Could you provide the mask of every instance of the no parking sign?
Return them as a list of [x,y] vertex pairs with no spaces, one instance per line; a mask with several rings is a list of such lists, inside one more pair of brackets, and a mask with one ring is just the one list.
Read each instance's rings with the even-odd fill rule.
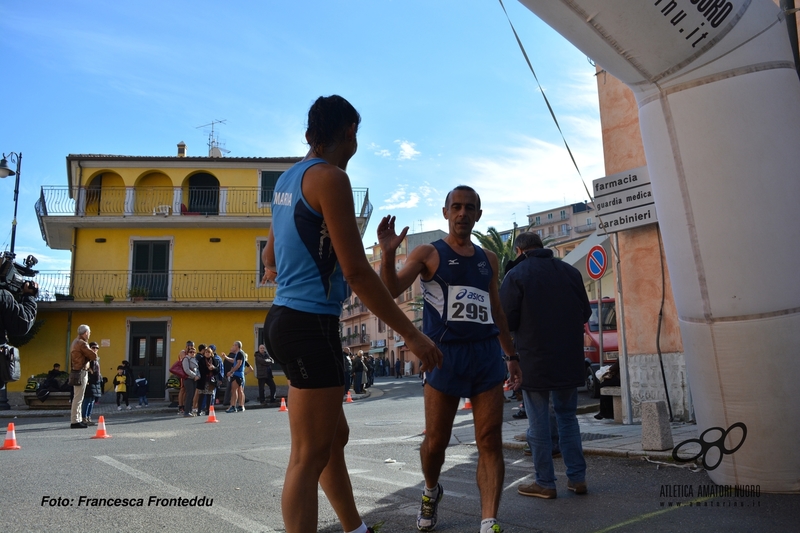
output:
[[607,255],[604,249],[601,245],[595,245],[587,255],[586,264],[587,275],[594,280],[599,280],[605,273],[607,265]]

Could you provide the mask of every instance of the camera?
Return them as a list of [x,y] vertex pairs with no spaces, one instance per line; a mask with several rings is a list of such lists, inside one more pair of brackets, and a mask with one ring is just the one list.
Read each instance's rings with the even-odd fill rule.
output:
[[23,279],[33,277],[39,272],[32,269],[39,261],[32,255],[28,255],[24,261],[24,265],[14,262],[15,254],[7,251],[0,254],[0,289],[8,290],[15,298],[19,298],[22,294],[24,288],[28,286],[32,288],[31,294],[36,297],[38,293],[38,289],[34,287],[29,280]]

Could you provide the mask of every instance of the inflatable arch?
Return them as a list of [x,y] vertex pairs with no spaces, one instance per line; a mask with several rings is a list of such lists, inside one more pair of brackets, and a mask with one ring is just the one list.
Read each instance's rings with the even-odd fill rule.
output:
[[720,447],[710,447],[708,463],[722,462],[708,473],[716,484],[758,484],[764,492],[800,492],[800,404],[795,397],[800,329],[800,285],[794,272],[800,264],[800,225],[795,219],[800,196],[800,87],[783,14],[771,0],[649,0],[613,3],[606,0],[519,0],[599,65],[631,87],[638,101],[641,131],[684,343],[687,370],[700,434],[709,428],[705,441],[724,440],[724,450],[733,450],[742,438],[741,423],[747,427],[747,438],[739,450],[720,456]]

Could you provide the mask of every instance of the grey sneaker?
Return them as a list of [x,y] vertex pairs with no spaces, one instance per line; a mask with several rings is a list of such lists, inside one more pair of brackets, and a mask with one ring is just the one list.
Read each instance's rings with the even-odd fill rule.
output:
[[556,499],[557,495],[556,489],[546,488],[539,486],[536,482],[526,485],[518,485],[518,493],[522,495],[547,499]]
[[417,527],[419,531],[427,532],[434,531],[436,526],[438,514],[438,506],[443,496],[443,489],[440,483],[438,486],[438,495],[435,501],[423,493],[420,510],[417,517]]

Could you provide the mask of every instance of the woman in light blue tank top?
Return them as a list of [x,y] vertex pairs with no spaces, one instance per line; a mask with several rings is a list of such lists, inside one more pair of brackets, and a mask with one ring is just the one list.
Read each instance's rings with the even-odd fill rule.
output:
[[283,367],[289,380],[291,451],[282,494],[282,514],[287,533],[317,531],[318,487],[321,478],[325,480],[322,487],[340,520],[344,531],[360,533],[373,532],[362,521],[355,504],[344,455],[349,429],[342,407],[343,375],[343,357],[338,328],[342,302],[346,295],[345,280],[370,310],[403,337],[410,349],[424,361],[441,365],[442,355],[431,340],[418,331],[396,304],[378,276],[368,264],[356,222],[351,185],[345,168],[357,149],[356,135],[361,116],[342,96],[319,97],[309,111],[306,138],[310,146],[307,156],[281,176],[275,186],[270,236],[262,257],[266,270],[263,282],[277,282],[276,297],[265,321],[263,341],[268,351]]

